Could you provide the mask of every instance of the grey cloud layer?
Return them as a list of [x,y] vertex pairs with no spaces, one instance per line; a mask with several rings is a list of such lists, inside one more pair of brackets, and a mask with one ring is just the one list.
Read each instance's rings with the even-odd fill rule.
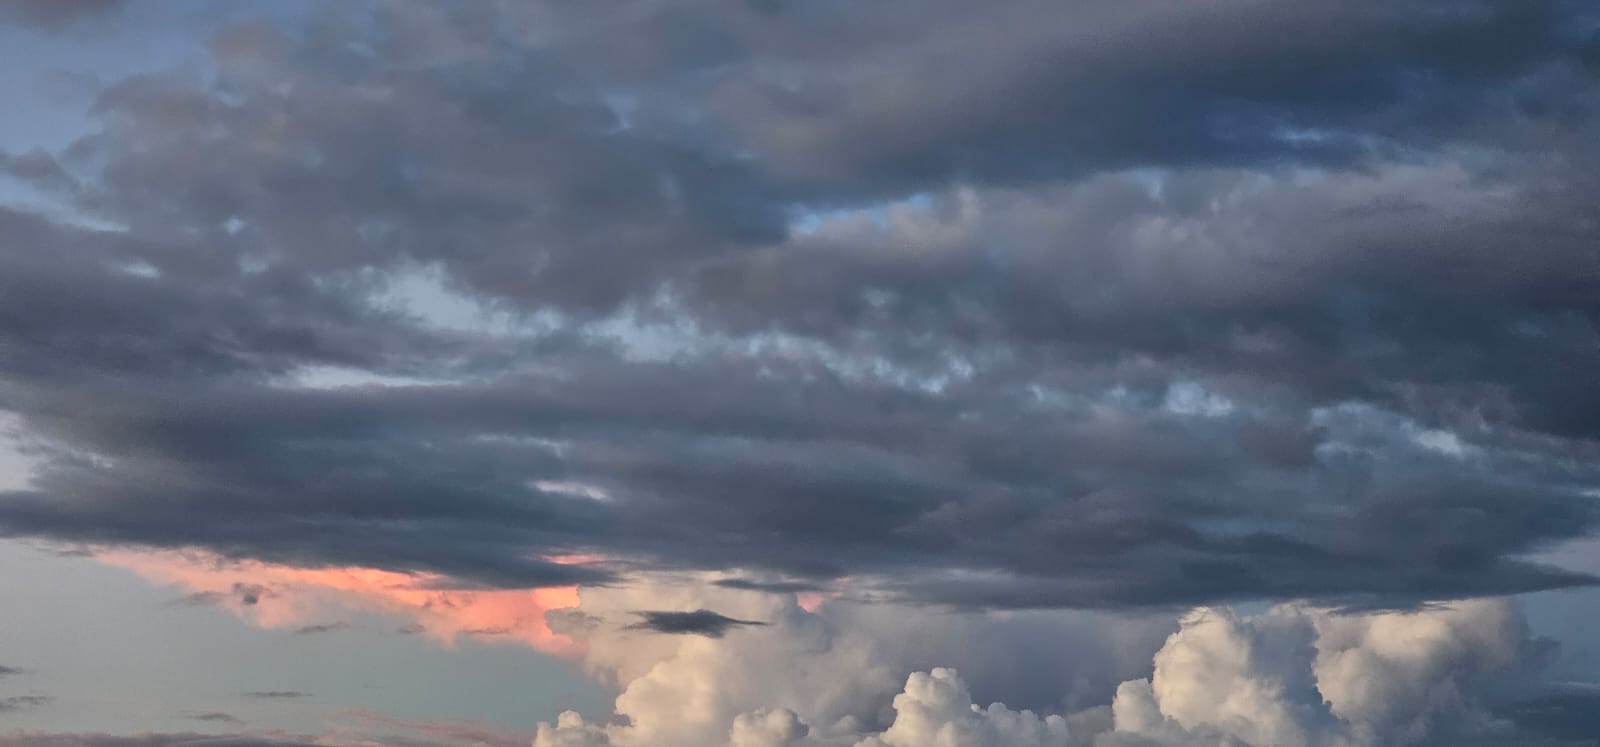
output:
[[[710,3],[688,0],[601,11],[591,4],[339,5],[298,25],[240,24],[213,37],[214,77],[150,73],[106,85],[93,110],[101,129],[58,153],[7,154],[0,167],[69,205],[78,222],[0,211],[0,409],[18,414],[42,465],[30,489],[0,495],[0,531],[77,542],[206,547],[230,556],[443,573],[462,585],[517,586],[606,582],[637,569],[743,569],[773,588],[808,589],[848,575],[865,593],[983,607],[1175,604],[1266,596],[1383,605],[1591,583],[1592,578],[1526,560],[1600,523],[1600,265],[1594,137],[1600,55],[1593,10],[1578,2],[995,3]],[[521,325],[514,331],[439,327],[383,300],[392,281],[420,267]],[[312,388],[295,377],[320,369],[358,370],[399,384]],[[581,553],[607,562],[567,566],[544,558]]]

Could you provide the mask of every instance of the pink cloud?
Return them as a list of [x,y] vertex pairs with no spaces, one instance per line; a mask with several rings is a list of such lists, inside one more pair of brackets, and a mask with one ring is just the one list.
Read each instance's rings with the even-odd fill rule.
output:
[[[434,574],[395,572],[363,567],[307,568],[249,560],[229,560],[205,551],[149,551],[103,550],[93,553],[98,561],[132,571],[153,582],[177,587],[193,595],[202,595],[251,623],[269,629],[294,629],[356,611],[384,614],[405,620],[405,629],[426,635],[448,646],[463,635],[492,635],[498,640],[517,641],[544,652],[570,658],[582,654],[582,644],[550,630],[545,621],[545,612],[579,605],[577,586],[513,590],[452,589],[450,578]],[[575,556],[550,559],[562,563],[594,562],[596,558]],[[246,595],[240,589],[262,590]]]

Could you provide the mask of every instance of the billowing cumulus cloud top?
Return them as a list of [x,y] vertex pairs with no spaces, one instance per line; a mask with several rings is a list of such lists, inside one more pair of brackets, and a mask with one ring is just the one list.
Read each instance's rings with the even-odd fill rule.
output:
[[[730,586],[874,599],[995,609],[1182,606],[1264,598],[1373,609],[1589,584],[1593,576],[1530,559],[1600,523],[1600,225],[1594,211],[1600,38],[1592,5],[1561,0],[1290,2],[681,2],[345,3],[215,29],[203,69],[161,69],[103,81],[88,110],[88,132],[62,148],[0,153],[0,174],[39,198],[0,207],[0,405],[34,467],[28,485],[0,493],[0,533],[62,542],[188,552],[271,568],[386,573],[452,590],[504,591],[619,583],[641,572],[727,572]],[[931,670],[907,686],[899,742],[960,694],[955,674]],[[20,3],[17,19],[58,27],[139,3]],[[1053,738],[1057,723],[1005,709],[953,728]],[[275,601],[246,578],[197,590],[190,603],[273,607]],[[710,606],[687,626],[738,640],[763,620]],[[772,710],[741,721],[744,743],[801,732]],[[1165,713],[1176,705],[1132,688],[1119,713]]]
[[[1348,613],[1292,603],[1250,616],[1219,608],[1196,608],[1173,628],[1162,618],[1082,612],[906,614],[905,610],[833,599],[808,612],[787,596],[725,591],[682,579],[652,579],[648,584],[583,591],[578,612],[589,622],[571,631],[585,643],[585,666],[619,683],[614,718],[601,721],[569,711],[537,728],[534,747],[1389,747],[1401,745],[1579,745],[1597,724],[1583,710],[1594,690],[1562,682],[1551,669],[1552,642],[1530,634],[1517,604],[1503,599],[1474,600],[1411,611]],[[723,638],[648,635],[607,622],[646,602],[686,606],[708,603],[773,620],[770,626],[731,632]]]

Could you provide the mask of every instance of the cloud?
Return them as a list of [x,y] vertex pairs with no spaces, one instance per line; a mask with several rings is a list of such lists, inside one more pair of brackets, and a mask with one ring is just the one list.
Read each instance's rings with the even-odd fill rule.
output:
[[1136,734],[1160,744],[1335,745],[1401,745],[1458,743],[1462,739],[1491,737],[1516,740],[1516,728],[1494,718],[1488,685],[1498,676],[1514,682],[1536,658],[1537,647],[1513,606],[1503,600],[1486,600],[1409,613],[1340,615],[1302,608],[1280,608],[1255,618],[1239,618],[1225,611],[1201,610],[1191,614],[1155,657],[1155,674],[1148,680],[1133,680],[1120,687],[1113,705],[1116,734]]
[[[773,620],[772,625],[725,638],[637,637],[604,625],[587,628],[584,661],[593,674],[620,684],[613,718],[597,722],[570,711],[537,728],[535,747],[708,747],[1012,747],[1202,747],[1357,747],[1476,744],[1578,744],[1592,687],[1552,680],[1553,644],[1531,635],[1515,602],[1499,599],[1454,602],[1408,611],[1344,612],[1296,603],[1248,616],[1227,608],[1198,608],[1183,616],[1174,633],[1162,616],[1114,619],[1082,612],[992,613],[918,612],[832,599],[812,613],[794,606],[791,597],[732,590],[704,581],[657,579],[645,586],[584,592],[583,612],[605,619],[644,598],[715,602],[719,607]],[[927,663],[940,657],[960,659],[972,674]]]
[[279,731],[228,734],[170,733],[149,733],[121,735],[98,733],[54,733],[19,730],[0,733],[0,747],[351,747],[355,745],[404,745],[411,747],[527,747],[533,735],[507,731],[465,721],[423,721],[403,719],[365,711],[335,711],[328,714],[325,733],[318,735],[293,734]]
[[1050,747],[1067,744],[1069,736],[1066,720],[1059,716],[1040,717],[1029,711],[1013,712],[1001,704],[994,704],[983,710],[973,703],[965,685],[954,670],[936,668],[927,673],[914,672],[907,681],[904,691],[894,698],[895,721],[881,735],[863,740],[857,747],[919,747],[930,745],[956,747],[960,745],[992,745],[996,747]]
[[133,735],[116,735],[96,733],[52,733],[25,731],[14,731],[0,735],[0,747],[317,747],[317,742],[280,740],[275,738],[240,735],[223,736],[192,733],[149,733]]
[[257,699],[275,699],[277,700],[310,698],[311,694],[299,691],[281,690],[271,690],[269,691],[252,691],[241,693],[242,697]]
[[55,697],[44,695],[20,695],[14,696],[0,697],[0,713],[11,712],[46,706],[55,701]]
[[1600,732],[1600,713],[1596,708],[1600,703],[1600,689],[1591,684],[1553,685],[1535,692],[1518,695],[1515,700],[1497,709],[1496,715],[1510,720],[1526,731],[1553,740],[1570,740],[1577,743]]
[[[731,589],[714,584],[715,578],[656,577],[628,585],[582,589],[579,608],[552,614],[551,625],[583,642],[582,666],[597,679],[618,684],[614,720],[599,721],[572,714],[542,726],[535,741],[540,745],[646,745],[657,747],[725,745],[841,744],[848,747],[894,723],[893,701],[913,671],[928,672],[942,664],[961,667],[964,689],[1011,702],[984,717],[979,729],[1026,729],[1025,720],[1046,710],[1057,713],[1070,701],[1075,709],[1109,701],[1116,683],[1145,671],[1149,654],[1170,630],[1170,621],[1084,612],[1028,612],[1003,615],[917,610],[836,599],[824,601],[813,612],[799,606],[794,595]],[[639,607],[718,609],[728,616],[769,622],[725,637],[638,635],[613,621],[633,619]]]
[[403,742],[409,744],[472,747],[527,747],[533,735],[502,729],[486,724],[468,721],[429,721],[400,718],[366,710],[348,710],[339,714],[350,721],[345,727],[375,734],[375,743],[383,744]]
[[[1511,744],[1587,737],[1587,685],[1553,682],[1507,595],[1594,585],[1593,567],[1550,563],[1550,549],[1600,531],[1600,272],[1596,272],[1600,17],[1584,3],[1548,0],[1293,2],[1289,0],[724,2],[645,3],[620,14],[594,3],[352,3],[305,16],[255,13],[209,37],[203,75],[153,68],[99,82],[81,135],[65,146],[0,152],[0,168],[41,199],[0,203],[0,415],[29,457],[29,481],[0,493],[0,535],[64,543],[263,627],[306,634],[344,629],[358,615],[446,644],[489,635],[566,657],[619,690],[613,714],[564,715],[529,737],[367,720],[397,738],[624,747],[789,747]],[[140,5],[12,2],[0,15],[37,33]],[[31,735],[39,744],[180,744],[199,735]],[[1251,615],[1229,604],[1285,603]]]
[[[102,562],[129,569],[152,581],[192,591],[185,598],[198,597],[219,604],[241,618],[266,628],[294,631],[307,627],[321,629],[327,619],[359,612],[383,614],[409,620],[398,629],[408,635],[423,634],[448,645],[460,636],[498,631],[541,651],[571,655],[575,643],[549,630],[544,612],[577,604],[577,588],[565,587],[529,590],[465,589],[432,574],[406,574],[359,567],[309,569],[251,561],[231,561],[203,551],[153,552],[101,549],[95,556]],[[235,589],[256,589],[256,604],[247,604]]]
[[[1264,599],[1376,608],[1594,584],[1594,574],[1534,561],[1539,552],[1595,533],[1600,357],[1592,211],[1600,156],[1589,135],[1599,109],[1592,10],[1559,0],[1477,0],[1442,9],[1434,2],[1055,3],[720,4],[686,0],[615,17],[568,5],[350,3],[312,17],[250,20],[220,31],[207,48],[214,76],[153,69],[104,83],[85,135],[69,146],[2,159],[60,207],[0,206],[0,358],[0,399],[39,456],[30,485],[0,495],[0,533],[60,542],[184,552],[310,573],[354,569],[487,593],[619,583],[634,572],[710,572],[869,598],[980,609],[1181,607]],[[539,644],[545,603],[502,597],[493,621],[421,622],[441,636],[506,627]],[[208,584],[191,602],[284,609],[290,605]],[[423,588],[354,592],[371,605],[417,606]]]
[[893,4],[876,12],[817,12],[808,20],[842,36],[824,43],[785,37],[780,56],[803,71],[783,85],[754,76],[734,78],[720,99],[760,153],[786,170],[839,187],[911,187],[949,180],[1033,181],[1126,166],[1303,162],[1342,164],[1403,147],[1436,148],[1467,135],[1457,127],[1502,115],[1494,93],[1528,86],[1527,76],[1580,59],[1587,42],[1561,26],[1566,17],[1558,3],[1485,2],[1443,10],[1425,2],[1361,3],[1327,7],[1290,3],[1229,2],[1204,6],[1162,1],[1135,8],[1108,3],[1068,7],[1039,0],[1019,0],[982,13],[958,2]]
[[0,677],[9,677],[28,673],[28,670],[7,666],[0,666]]
[[808,735],[809,729],[793,712],[785,709],[772,710],[758,709],[749,713],[741,714],[734,719],[729,736],[730,747],[783,747],[796,743]]
[[322,634],[346,630],[351,627],[348,622],[338,621],[337,622],[313,624],[301,626],[291,631],[296,635],[309,635]]
[[586,723],[580,714],[571,710],[562,712],[554,723],[542,722],[538,725],[533,747],[609,747],[610,744],[603,729]]
[[192,720],[207,722],[224,723],[236,725],[240,725],[245,723],[237,717],[227,713],[215,711],[190,711],[185,713],[185,717]]
[[706,609],[699,609],[690,612],[650,611],[637,613],[644,619],[630,626],[630,629],[651,631],[659,633],[700,635],[715,638],[720,638],[732,629],[740,627],[767,625],[763,622],[733,619]]
[[230,603],[246,606],[257,605],[263,597],[271,597],[275,593],[266,586],[257,584],[235,583],[230,591],[203,591],[191,593],[177,599],[171,603],[177,606],[214,606]]

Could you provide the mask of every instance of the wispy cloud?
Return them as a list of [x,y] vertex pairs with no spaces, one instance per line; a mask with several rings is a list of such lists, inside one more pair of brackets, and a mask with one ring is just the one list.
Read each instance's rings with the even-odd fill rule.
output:
[[0,712],[11,712],[40,707],[48,705],[56,700],[55,696],[42,695],[21,695],[17,696],[0,697]]
[[245,724],[243,720],[228,713],[215,711],[188,711],[183,715],[188,719],[198,721],[216,723],[223,723],[233,725],[240,725]]
[[268,691],[248,691],[240,694],[246,698],[281,700],[310,698],[311,694],[306,692],[286,690],[272,690]]

